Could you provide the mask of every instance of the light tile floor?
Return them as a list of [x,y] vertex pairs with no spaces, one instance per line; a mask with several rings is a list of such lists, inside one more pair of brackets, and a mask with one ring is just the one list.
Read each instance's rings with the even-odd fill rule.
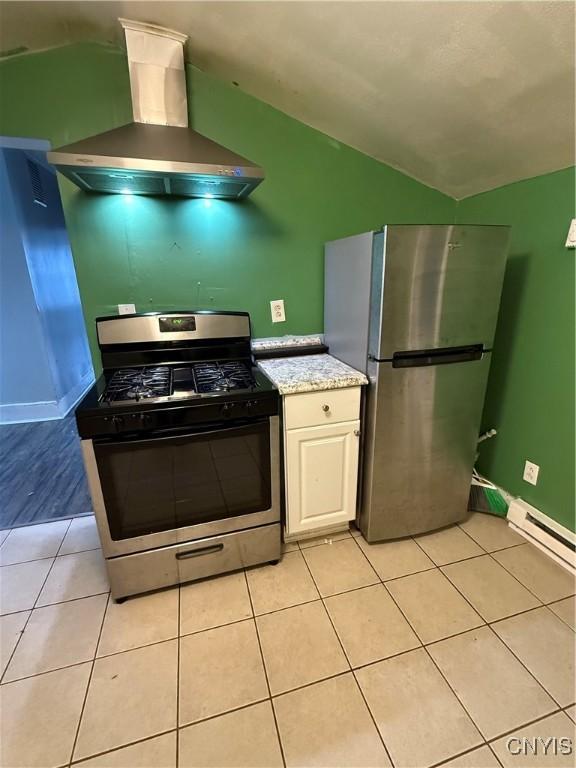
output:
[[93,517],[20,528],[0,537],[2,718],[0,763],[6,768],[59,768],[77,764],[89,768],[188,768],[274,766],[447,766],[465,768],[573,766],[574,755],[512,755],[506,746],[508,738],[567,737],[575,741],[574,644],[575,585],[572,576],[522,539],[497,518],[476,514],[460,526],[403,541],[368,545],[357,531],[289,545],[279,566],[264,566],[136,598],[118,606],[111,600]]

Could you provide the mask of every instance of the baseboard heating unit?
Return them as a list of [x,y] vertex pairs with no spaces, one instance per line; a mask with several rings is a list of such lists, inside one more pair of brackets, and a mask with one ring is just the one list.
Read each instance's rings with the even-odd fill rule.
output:
[[507,516],[508,522],[512,528],[542,550],[572,573],[576,574],[576,534],[558,523],[537,509],[521,499],[515,498],[510,504]]

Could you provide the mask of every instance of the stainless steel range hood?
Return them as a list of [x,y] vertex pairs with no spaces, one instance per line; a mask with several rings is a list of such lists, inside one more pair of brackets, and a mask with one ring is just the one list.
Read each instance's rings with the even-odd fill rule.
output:
[[247,196],[264,178],[264,170],[242,157],[189,128],[183,50],[186,36],[174,31],[152,25],[120,19],[125,31],[129,65],[134,122],[124,126],[48,152],[48,160],[64,175],[81,188],[90,192],[237,199]]

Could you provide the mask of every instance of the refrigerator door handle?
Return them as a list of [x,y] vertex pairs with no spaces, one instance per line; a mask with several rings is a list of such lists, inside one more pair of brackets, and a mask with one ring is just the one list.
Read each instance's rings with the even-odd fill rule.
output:
[[394,353],[392,360],[392,368],[400,368],[419,367],[461,363],[473,361],[481,359],[484,353],[488,351],[484,349],[482,344],[468,346],[416,351],[404,351]]

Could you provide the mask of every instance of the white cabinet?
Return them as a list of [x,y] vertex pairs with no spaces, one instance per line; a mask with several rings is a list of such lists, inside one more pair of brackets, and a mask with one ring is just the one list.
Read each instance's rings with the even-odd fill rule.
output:
[[344,528],[355,517],[356,508],[359,448],[360,444],[360,386],[348,389],[290,395],[284,397],[284,426],[286,513],[286,537],[297,538],[301,535]]

